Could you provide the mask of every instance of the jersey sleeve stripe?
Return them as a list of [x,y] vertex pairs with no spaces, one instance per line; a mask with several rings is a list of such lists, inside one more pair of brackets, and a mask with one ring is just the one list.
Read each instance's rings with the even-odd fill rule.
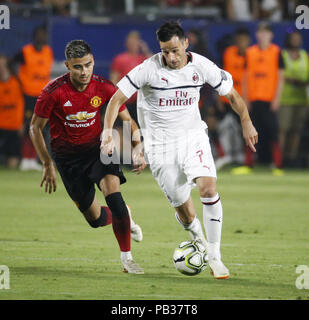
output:
[[218,88],[222,85],[222,80],[219,84],[214,87],[213,88],[213,89],[217,89]]
[[140,89],[137,85],[136,86],[127,74],[126,77],[128,79],[132,86],[134,86],[138,91]]

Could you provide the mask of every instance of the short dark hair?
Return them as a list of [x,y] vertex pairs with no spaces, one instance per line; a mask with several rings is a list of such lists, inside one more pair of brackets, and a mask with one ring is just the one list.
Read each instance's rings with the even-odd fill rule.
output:
[[44,25],[40,25],[34,28],[32,35],[32,38],[35,39],[35,38],[40,31],[41,33],[41,31],[46,33],[48,32],[47,27],[45,24]]
[[173,36],[177,36],[180,40],[183,40],[185,38],[185,34],[183,29],[178,21],[169,21],[160,26],[156,33],[157,35],[157,39],[161,42],[166,42],[170,40]]
[[273,32],[273,28],[272,24],[266,21],[261,21],[257,26],[257,31],[266,30],[270,32]]
[[299,34],[301,37],[302,35],[299,30],[294,29],[294,30],[287,32],[286,36],[285,37],[284,44],[284,48],[288,49],[292,49],[291,41],[292,35],[297,34]]
[[236,37],[237,36],[241,36],[244,35],[250,37],[250,33],[248,29],[244,27],[242,27],[238,28],[235,32]]
[[68,60],[72,58],[81,58],[87,55],[92,53],[89,44],[83,40],[71,40],[66,46],[65,50],[65,54],[66,60]]

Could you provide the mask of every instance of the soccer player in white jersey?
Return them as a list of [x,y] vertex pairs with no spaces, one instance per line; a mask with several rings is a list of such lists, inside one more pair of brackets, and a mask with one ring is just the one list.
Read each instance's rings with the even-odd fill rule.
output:
[[[112,129],[120,106],[138,90],[138,96],[137,105],[139,122],[144,140],[144,151],[153,175],[172,206],[176,208],[176,218],[185,230],[189,230],[192,239],[198,239],[206,245],[211,273],[218,279],[225,279],[229,277],[229,271],[221,260],[220,246],[223,214],[220,198],[216,188],[216,171],[206,130],[207,126],[201,119],[198,106],[200,88],[206,83],[210,84],[218,93],[228,99],[232,108],[240,117],[244,138],[248,146],[255,152],[255,145],[258,139],[258,135],[251,121],[245,103],[233,87],[233,80],[229,73],[217,67],[213,62],[202,56],[192,52],[187,52],[188,42],[180,25],[176,22],[167,22],[158,29],[157,36],[161,51],[137,66],[118,82],[118,90],[109,102],[105,116],[101,147],[103,153],[112,154],[114,147],[114,142],[112,136]],[[200,222],[197,217],[190,194],[192,188],[197,185],[203,207],[203,220],[207,238],[206,242]],[[139,157],[140,166],[135,169],[139,174],[144,168],[145,162],[142,152],[137,152],[135,157]]]

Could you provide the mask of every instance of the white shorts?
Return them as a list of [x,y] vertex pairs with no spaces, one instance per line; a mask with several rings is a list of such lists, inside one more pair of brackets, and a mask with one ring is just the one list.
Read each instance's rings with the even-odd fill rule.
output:
[[195,185],[194,180],[199,177],[212,177],[216,178],[216,169],[211,151],[211,149],[208,136],[204,129],[197,134],[181,141],[181,143],[173,147],[169,146],[164,152],[148,152],[147,156],[151,171],[154,177],[162,190],[173,207],[178,207],[188,200],[190,196],[191,190]]

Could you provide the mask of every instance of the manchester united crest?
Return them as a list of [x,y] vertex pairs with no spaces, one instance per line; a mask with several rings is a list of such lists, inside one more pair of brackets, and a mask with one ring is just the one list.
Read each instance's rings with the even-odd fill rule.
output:
[[98,97],[99,96],[94,96],[93,98],[92,96],[90,103],[93,107],[97,108],[97,107],[101,106],[102,102],[102,98]]

